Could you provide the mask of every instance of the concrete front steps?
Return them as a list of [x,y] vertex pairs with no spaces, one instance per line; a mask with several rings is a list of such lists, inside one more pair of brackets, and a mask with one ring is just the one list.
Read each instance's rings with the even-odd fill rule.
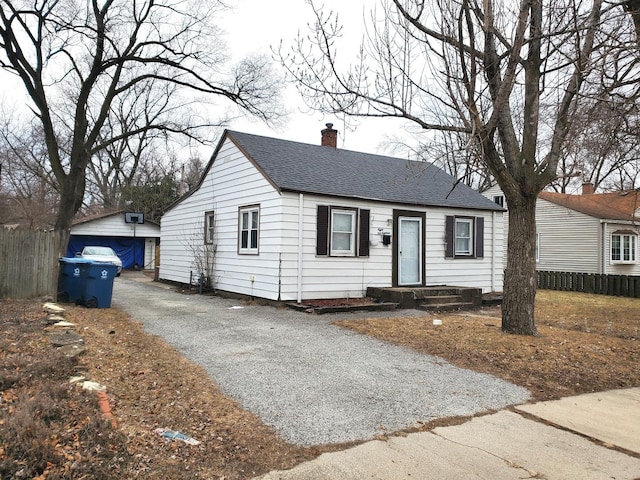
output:
[[430,311],[452,311],[476,309],[482,307],[482,290],[478,288],[444,286],[416,287],[368,287],[366,296],[380,301],[397,303],[400,308],[420,309]]

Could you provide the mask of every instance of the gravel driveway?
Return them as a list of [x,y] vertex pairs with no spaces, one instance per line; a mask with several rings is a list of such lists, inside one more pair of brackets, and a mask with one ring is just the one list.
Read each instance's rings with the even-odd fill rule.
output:
[[149,333],[161,336],[186,357],[205,368],[224,393],[273,427],[287,441],[301,446],[367,440],[379,435],[405,429],[441,417],[473,414],[527,401],[530,396],[527,390],[491,376],[458,368],[437,357],[420,354],[331,325],[330,321],[344,317],[390,315],[386,312],[360,314],[314,315],[266,306],[248,305],[243,302],[208,296],[180,294],[154,284],[137,282],[126,272],[115,281],[112,305],[127,312],[135,319],[142,322]]

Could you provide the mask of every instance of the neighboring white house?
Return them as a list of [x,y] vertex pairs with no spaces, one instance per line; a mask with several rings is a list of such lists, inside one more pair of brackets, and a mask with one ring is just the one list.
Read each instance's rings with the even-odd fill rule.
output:
[[231,131],[225,131],[198,185],[167,210],[161,221],[161,256],[159,279],[184,283],[201,273],[210,278],[217,290],[275,300],[292,301],[327,298],[363,297],[368,287],[447,285],[481,288],[485,292],[502,291],[502,208],[430,164],[336,149],[337,132],[328,124],[322,132],[321,145],[312,145]]
[[[566,194],[551,192],[541,192],[536,205],[537,257],[537,270],[548,271],[621,275],[640,275],[640,265],[638,257],[638,236],[640,232],[640,192],[630,191],[607,193],[594,193],[592,185],[585,183],[582,194]],[[498,187],[494,186],[482,194],[508,207]],[[505,240],[508,234],[508,214],[505,214]],[[506,242],[503,262],[506,266]]]
[[141,214],[130,214],[121,211],[88,217],[73,222],[69,244],[67,250],[67,256],[72,257],[87,245],[109,246],[115,251],[123,262],[123,269],[139,268],[153,270],[155,265],[155,250],[160,238],[160,226],[155,223],[141,217]]

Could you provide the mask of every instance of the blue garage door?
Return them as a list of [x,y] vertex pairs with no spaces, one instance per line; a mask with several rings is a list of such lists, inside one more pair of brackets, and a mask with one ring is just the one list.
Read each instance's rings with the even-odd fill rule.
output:
[[144,253],[145,243],[144,238],[122,237],[110,237],[92,236],[72,235],[69,241],[67,252],[67,257],[73,257],[83,249],[86,245],[99,246],[106,246],[111,247],[122,260],[124,269],[131,269],[135,266],[142,268],[144,264]]

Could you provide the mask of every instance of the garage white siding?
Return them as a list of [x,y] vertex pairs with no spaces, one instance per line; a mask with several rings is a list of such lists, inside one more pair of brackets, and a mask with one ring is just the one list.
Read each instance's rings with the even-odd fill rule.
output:
[[[105,236],[122,237],[134,237],[134,225],[130,223],[125,223],[125,214],[122,212],[115,214],[73,225],[71,232],[72,235],[97,235],[99,232]],[[138,238],[157,238],[160,233],[160,228],[154,223],[146,222],[143,224],[135,224],[135,236]]]

